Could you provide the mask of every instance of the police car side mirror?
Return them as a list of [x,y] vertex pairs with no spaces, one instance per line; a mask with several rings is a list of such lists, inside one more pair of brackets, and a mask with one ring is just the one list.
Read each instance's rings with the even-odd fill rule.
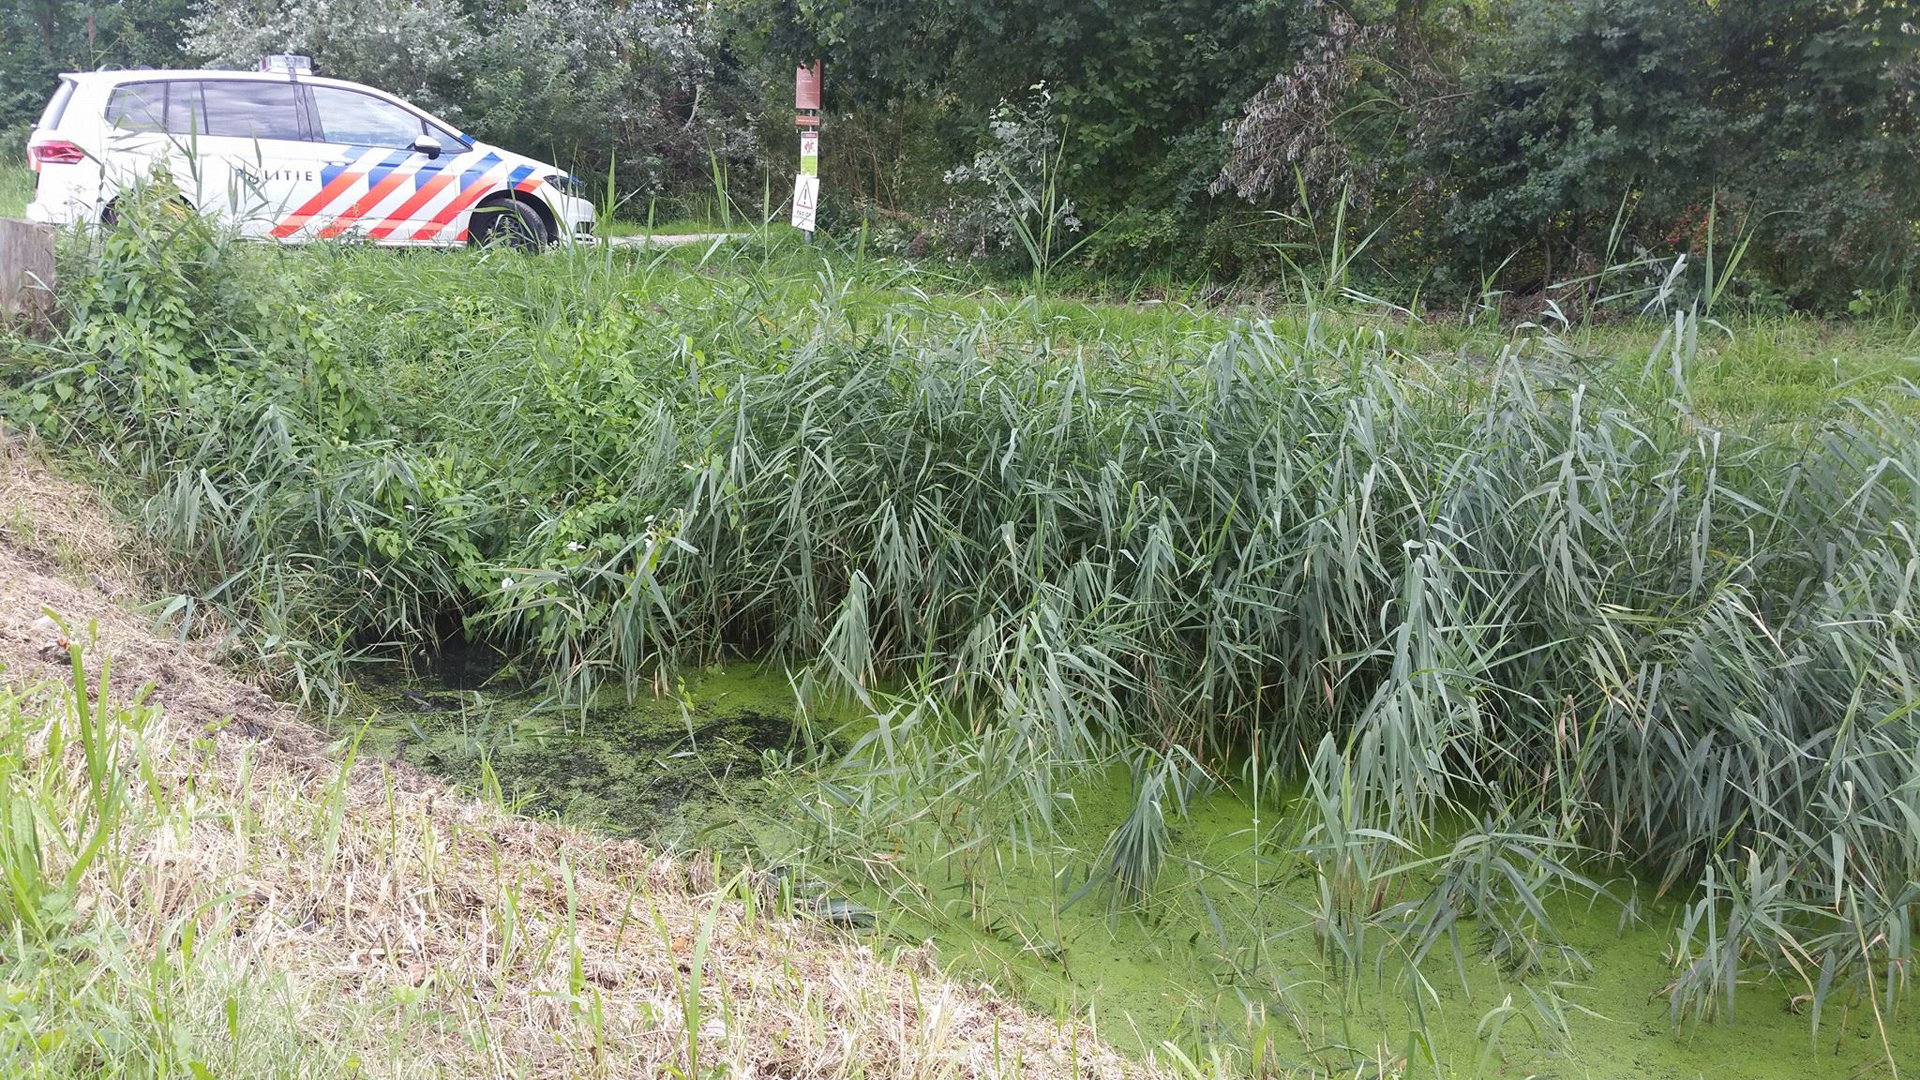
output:
[[429,158],[437,158],[442,152],[441,144],[434,136],[423,134],[415,138],[412,149],[416,152],[423,154]]

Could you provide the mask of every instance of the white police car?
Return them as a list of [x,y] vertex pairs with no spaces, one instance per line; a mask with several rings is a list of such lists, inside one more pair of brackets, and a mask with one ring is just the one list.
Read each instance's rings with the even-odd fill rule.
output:
[[39,180],[28,218],[47,223],[110,221],[118,195],[164,164],[175,186],[203,213],[234,223],[244,235],[289,242],[341,237],[388,245],[452,245],[500,238],[525,246],[590,236],[595,213],[575,178],[553,166],[472,140],[450,125],[391,95],[351,82],[313,77],[301,58],[275,58],[260,71],[130,70],[65,74],[28,142],[28,158]]

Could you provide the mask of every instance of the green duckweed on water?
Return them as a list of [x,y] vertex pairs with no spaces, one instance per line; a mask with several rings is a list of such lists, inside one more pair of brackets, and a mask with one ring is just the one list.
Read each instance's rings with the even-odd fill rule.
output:
[[717,849],[783,875],[797,896],[815,891],[876,915],[870,937],[882,950],[933,941],[946,968],[1050,1010],[1080,1010],[1115,1044],[1143,1055],[1169,1042],[1190,1052],[1222,1044],[1307,1075],[1350,1075],[1383,1062],[1417,1075],[1647,1080],[1736,1077],[1758,1080],[1880,1076],[1920,1064],[1920,1032],[1904,1013],[1878,1017],[1864,1000],[1830,1006],[1815,1036],[1795,982],[1743,982],[1732,1015],[1673,1025],[1665,990],[1676,973],[1670,960],[1683,910],[1620,875],[1604,881],[1602,895],[1559,894],[1548,910],[1558,946],[1524,979],[1488,959],[1485,937],[1470,918],[1458,930],[1462,962],[1442,943],[1415,972],[1387,940],[1361,944],[1362,965],[1335,963],[1315,916],[1316,875],[1291,849],[1302,833],[1295,817],[1234,787],[1216,788],[1169,817],[1169,856],[1145,903],[1086,887],[1103,845],[1133,803],[1126,768],[1095,771],[1071,793],[1072,813],[1046,838],[1011,832],[998,843],[958,852],[945,842],[932,816],[880,824],[864,818],[831,763],[864,727],[852,712],[796,723],[794,685],[783,671],[738,663],[708,668],[659,696],[604,695],[585,709],[556,707],[532,693],[473,687],[456,680],[368,685],[359,697],[363,751],[399,758],[537,815],[557,816],[673,849]]
[[[1198,800],[1174,831],[1174,856],[1145,910],[1125,911],[1091,896],[1059,911],[1085,878],[1088,856],[1125,813],[1126,781],[1078,792],[1084,817],[1051,866],[1010,857],[976,893],[912,857],[899,861],[893,887],[866,893],[899,913],[889,929],[903,940],[932,937],[945,963],[1050,1009],[1067,1004],[1096,1013],[1102,1033],[1121,1047],[1145,1051],[1168,1041],[1189,1048],[1215,1041],[1250,1046],[1264,1034],[1244,1020],[1249,1002],[1267,1004],[1266,1037],[1279,1061],[1349,1076],[1357,1060],[1413,1060],[1407,1075],[1434,1075],[1413,1032],[1424,1031],[1443,1076],[1525,1076],[1632,1080],[1738,1077],[1756,1080],[1883,1075],[1886,1058],[1872,1014],[1858,1002],[1845,1018],[1830,1016],[1813,1040],[1807,1017],[1789,1009],[1796,988],[1785,982],[1744,986],[1732,1018],[1671,1026],[1665,989],[1675,974],[1665,958],[1680,912],[1640,895],[1636,918],[1623,920],[1621,905],[1566,896],[1550,912],[1562,938],[1591,968],[1552,968],[1523,983],[1476,954],[1474,927],[1463,927],[1464,985],[1444,948],[1424,965],[1418,991],[1392,955],[1340,982],[1316,946],[1310,875],[1298,872],[1255,880],[1252,805],[1237,791],[1223,790]],[[1565,1041],[1552,1039],[1533,1001],[1550,983],[1564,1000]],[[1920,1062],[1920,1034],[1904,1015],[1888,1028],[1896,1062]],[[1261,829],[1285,833],[1284,821],[1262,820]],[[931,903],[899,903],[916,891]],[[1353,1050],[1310,1053],[1309,1048],[1338,1046]]]
[[792,688],[781,672],[743,665],[709,669],[660,696],[643,695],[632,701],[610,690],[584,709],[559,705],[535,691],[474,685],[464,678],[363,683],[358,698],[363,751],[398,758],[534,815],[560,817],[619,835],[640,837],[670,848],[740,848],[752,839],[741,825],[768,812],[769,790],[763,781],[771,764],[790,762],[796,750]]

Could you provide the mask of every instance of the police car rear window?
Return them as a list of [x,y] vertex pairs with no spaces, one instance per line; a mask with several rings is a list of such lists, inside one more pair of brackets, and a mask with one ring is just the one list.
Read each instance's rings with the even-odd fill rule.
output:
[[166,83],[149,82],[123,85],[113,90],[107,106],[106,119],[110,126],[120,130],[138,132],[157,132],[165,130]]
[[201,82],[179,81],[170,84],[168,92],[167,131],[175,135],[195,136],[207,133],[207,123]]
[[257,139],[299,140],[304,138],[296,87],[290,83],[261,81],[209,81],[200,83],[206,125],[205,135]]

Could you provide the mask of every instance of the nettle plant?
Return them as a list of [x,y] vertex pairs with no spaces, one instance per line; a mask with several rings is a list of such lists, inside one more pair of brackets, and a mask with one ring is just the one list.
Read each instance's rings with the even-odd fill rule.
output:
[[[85,239],[92,272],[68,276],[66,303],[70,332],[82,349],[78,362],[58,366],[28,385],[13,410],[17,419],[44,432],[58,431],[75,403],[125,402],[140,410],[183,397],[213,358],[206,313],[215,306],[209,268],[221,258],[220,239],[205,221],[188,210],[171,178],[162,170],[122,195],[112,206],[117,226]],[[63,254],[71,261],[72,247]]]

